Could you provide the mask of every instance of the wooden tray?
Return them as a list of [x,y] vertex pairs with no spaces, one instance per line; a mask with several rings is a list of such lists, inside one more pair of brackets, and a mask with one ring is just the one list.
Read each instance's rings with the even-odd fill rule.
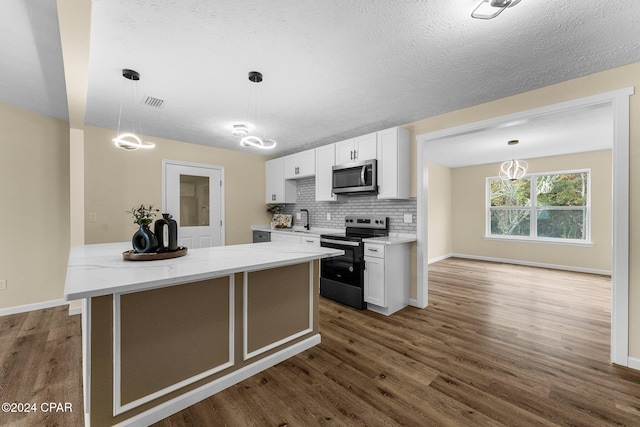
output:
[[187,254],[188,247],[179,247],[177,250],[168,252],[152,253],[137,253],[133,250],[126,251],[122,253],[123,259],[131,261],[147,261],[167,259],[181,257]]

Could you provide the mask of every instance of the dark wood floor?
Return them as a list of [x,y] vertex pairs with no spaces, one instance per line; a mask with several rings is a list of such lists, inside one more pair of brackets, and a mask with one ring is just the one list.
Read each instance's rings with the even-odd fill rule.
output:
[[[450,259],[430,265],[429,307],[422,310],[409,307],[390,317],[351,309],[325,299],[321,300],[321,344],[156,424],[160,426],[275,426],[350,425],[395,426],[503,425],[640,426],[640,373],[609,364],[610,283],[608,277],[457,259]],[[72,401],[75,413],[41,419],[42,413],[19,418],[0,413],[0,425],[14,420],[20,425],[81,425],[80,345],[78,320],[66,317],[66,310],[57,309],[0,318],[0,401]]]
[[[84,421],[82,401],[81,321],[80,316],[69,316],[67,306],[0,317],[0,403],[13,403],[22,404],[22,413],[0,411],[0,425],[23,426],[82,426]],[[51,407],[52,411],[45,405],[50,402],[63,403],[62,410],[65,410],[64,404],[69,403],[72,412],[56,412],[60,407]],[[25,412],[24,404],[29,404],[29,412]]]

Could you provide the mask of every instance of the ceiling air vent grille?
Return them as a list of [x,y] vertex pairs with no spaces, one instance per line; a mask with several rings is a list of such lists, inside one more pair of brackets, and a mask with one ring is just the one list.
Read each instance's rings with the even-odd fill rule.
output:
[[144,97],[141,103],[147,106],[159,109],[162,108],[165,102],[163,99],[161,99],[149,96]]

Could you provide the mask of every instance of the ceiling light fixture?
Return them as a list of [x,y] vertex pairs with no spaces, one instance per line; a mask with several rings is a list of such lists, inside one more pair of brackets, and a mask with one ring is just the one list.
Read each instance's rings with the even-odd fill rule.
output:
[[472,17],[478,19],[491,19],[497,17],[501,12],[507,8],[514,6],[522,0],[481,0],[471,14]]
[[[273,149],[276,145],[276,141],[272,139],[261,138],[254,135],[248,135],[248,129],[247,132],[240,142],[241,146],[248,146],[259,149]],[[257,83],[262,82],[263,76],[260,72],[252,71],[248,75],[249,81],[256,84],[251,86],[255,86],[254,95],[255,102],[254,103],[254,117],[255,119],[254,124],[256,133],[258,133],[258,116],[257,112],[258,108],[257,91]],[[247,118],[249,115],[249,110],[251,102],[251,87],[247,108]]]
[[234,124],[233,127],[232,134],[235,136],[239,137],[243,137],[248,135],[248,128],[246,125],[242,124]]
[[[512,155],[512,160],[503,162],[501,166],[499,176],[504,181],[508,180],[513,182],[518,180],[522,178],[527,172],[528,166],[527,162],[522,160],[515,160],[515,155]],[[515,147],[519,142],[519,140],[510,140],[507,144],[513,147],[513,153],[515,154]]]
[[[151,142],[143,142],[138,136],[133,133],[129,132],[120,133],[124,96],[122,96],[120,105],[117,134],[116,138],[112,140],[116,146],[116,147],[131,151],[141,148],[152,148],[156,145]],[[132,90],[131,99],[132,97],[131,105],[133,110],[137,96],[137,86],[136,82],[140,80],[140,74],[134,70],[126,69],[122,69],[122,77],[131,81]],[[134,133],[135,131],[135,120],[132,120],[132,127]]]

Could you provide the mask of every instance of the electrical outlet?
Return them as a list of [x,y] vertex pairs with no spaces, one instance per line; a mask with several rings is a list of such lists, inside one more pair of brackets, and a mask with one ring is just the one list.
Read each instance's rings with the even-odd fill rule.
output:
[[301,220],[301,213],[299,212],[297,213],[296,214],[296,218],[297,220]]
[[0,279],[0,290],[6,290],[7,288],[7,281],[6,279],[2,279],[1,281]]
[[94,212],[90,212],[89,215],[89,222],[96,222],[97,220],[97,214]]
[[326,215],[326,219],[327,221],[331,221],[331,213],[327,213]]
[[412,219],[413,215],[410,213],[405,213],[404,216],[404,223],[412,223]]

